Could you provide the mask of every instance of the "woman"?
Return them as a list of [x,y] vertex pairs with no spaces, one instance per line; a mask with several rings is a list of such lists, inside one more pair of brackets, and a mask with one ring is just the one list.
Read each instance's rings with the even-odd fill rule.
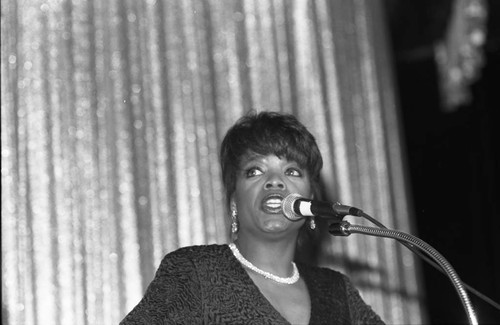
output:
[[360,297],[358,292],[344,275],[332,270],[294,262],[298,238],[302,227],[315,228],[314,220],[293,222],[284,217],[281,207],[282,200],[290,193],[296,193],[307,198],[312,198],[318,188],[322,158],[314,138],[308,130],[291,115],[269,112],[248,114],[238,121],[227,133],[222,143],[220,157],[223,177],[231,219],[232,242],[228,245],[210,245],[186,247],[166,255],[143,298],[121,324],[155,324],[159,323],[186,324],[323,324],[327,323],[344,324],[384,324],[381,320]]

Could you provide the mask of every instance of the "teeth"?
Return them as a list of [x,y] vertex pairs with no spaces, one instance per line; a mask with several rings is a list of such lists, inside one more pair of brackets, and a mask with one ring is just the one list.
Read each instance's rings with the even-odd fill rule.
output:
[[282,199],[281,197],[269,197],[263,202],[263,206],[268,209],[279,210],[281,209]]
[[266,204],[270,206],[280,206],[281,204],[281,200],[279,199],[270,199],[266,201]]

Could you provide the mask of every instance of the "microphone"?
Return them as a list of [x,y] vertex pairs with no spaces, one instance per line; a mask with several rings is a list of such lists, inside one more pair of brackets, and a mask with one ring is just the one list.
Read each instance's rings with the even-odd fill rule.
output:
[[363,212],[362,210],[354,207],[338,204],[340,203],[332,203],[321,201],[307,199],[302,197],[296,193],[291,193],[282,202],[282,211],[286,218],[292,221],[297,221],[303,218],[311,216],[326,217],[339,217],[340,221],[345,215],[362,216]]

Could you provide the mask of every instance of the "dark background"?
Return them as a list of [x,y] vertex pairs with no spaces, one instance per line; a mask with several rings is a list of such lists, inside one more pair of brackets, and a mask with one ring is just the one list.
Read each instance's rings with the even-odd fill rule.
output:
[[[414,208],[417,228],[417,236],[427,242],[447,258],[463,281],[500,303],[500,218],[498,203],[500,197],[499,184],[499,148],[500,124],[496,116],[500,106],[500,35],[499,24],[500,0],[488,1],[487,41],[484,47],[485,62],[479,79],[472,84],[472,101],[449,112],[442,110],[435,61],[432,55],[432,45],[443,37],[451,12],[453,1],[443,0],[386,0],[396,72],[396,81],[401,109]],[[467,323],[467,317],[456,292],[450,280],[433,268],[422,262],[427,307],[431,324],[446,324]],[[477,311],[480,323],[500,323],[500,312],[470,293],[468,294]]]

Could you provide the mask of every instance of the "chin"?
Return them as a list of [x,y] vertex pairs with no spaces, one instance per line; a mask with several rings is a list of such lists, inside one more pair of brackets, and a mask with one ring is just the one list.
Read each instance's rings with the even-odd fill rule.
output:
[[[271,232],[281,232],[289,230],[293,230],[295,227],[290,221],[286,220],[283,216],[279,216],[279,219],[275,218],[271,220],[266,220],[263,225],[263,227],[266,231]],[[299,227],[298,226],[297,231]]]

